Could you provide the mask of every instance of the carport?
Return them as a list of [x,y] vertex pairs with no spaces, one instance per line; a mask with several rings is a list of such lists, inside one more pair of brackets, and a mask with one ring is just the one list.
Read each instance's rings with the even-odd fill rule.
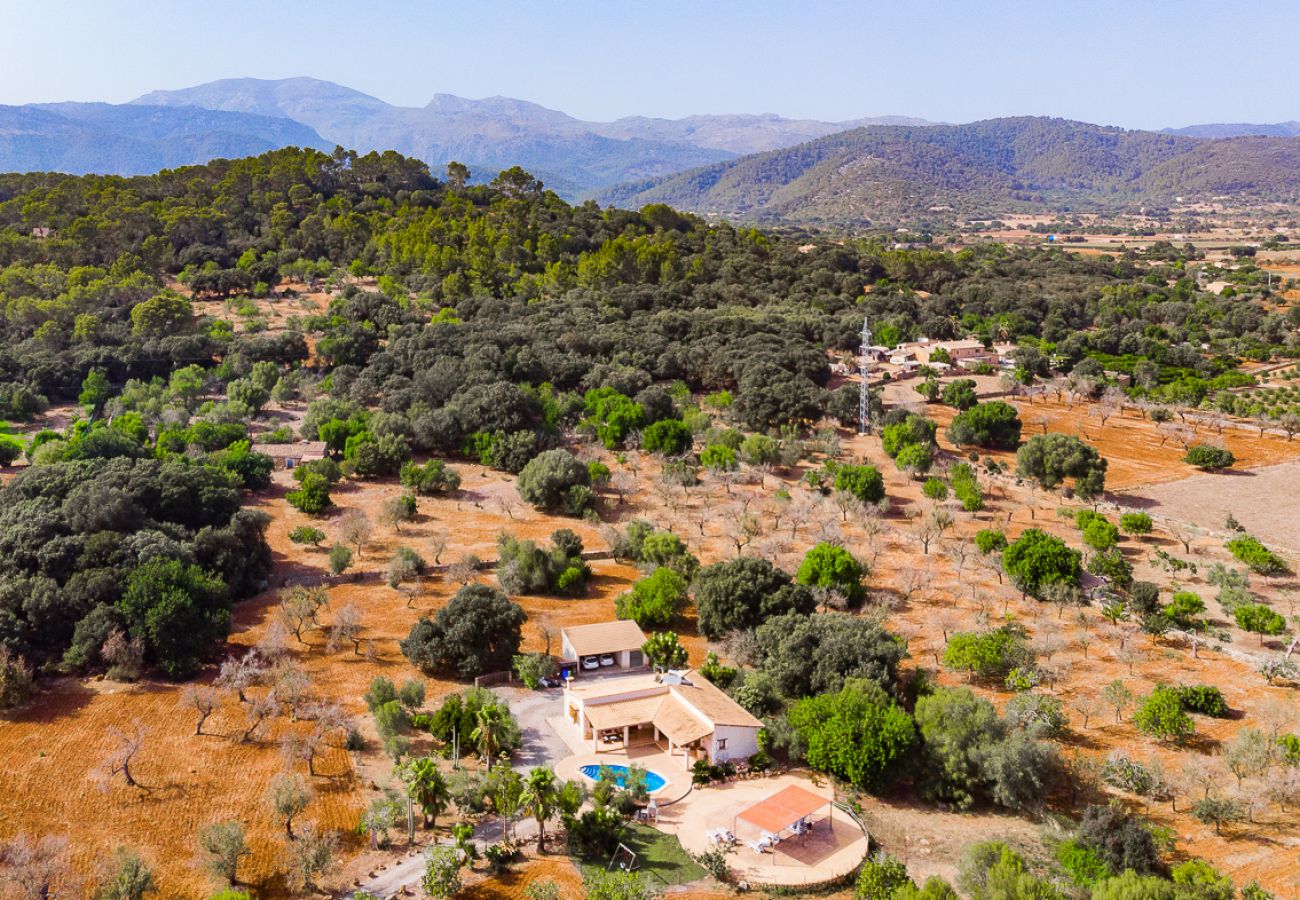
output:
[[562,659],[575,677],[582,674],[581,659],[588,657],[613,657],[615,668],[623,670],[641,669],[646,665],[642,648],[647,638],[634,621],[626,620],[563,628],[561,632]]

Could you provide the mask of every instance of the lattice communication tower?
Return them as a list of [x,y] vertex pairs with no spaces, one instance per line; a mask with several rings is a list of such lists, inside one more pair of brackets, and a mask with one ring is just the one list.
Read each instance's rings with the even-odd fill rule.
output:
[[868,433],[870,424],[869,419],[870,414],[868,381],[870,364],[870,348],[872,336],[869,326],[869,319],[864,319],[862,331],[859,358],[860,389],[859,404],[859,426],[861,435]]

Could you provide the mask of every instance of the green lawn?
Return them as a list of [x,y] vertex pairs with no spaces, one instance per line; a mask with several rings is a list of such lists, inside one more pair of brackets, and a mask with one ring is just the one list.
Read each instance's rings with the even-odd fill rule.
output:
[[[692,860],[676,837],[644,825],[628,825],[621,842],[637,853],[637,872],[641,873],[649,886],[678,885],[688,883],[707,876],[705,870]],[[593,870],[604,870],[610,860],[589,859],[581,861],[584,873]]]

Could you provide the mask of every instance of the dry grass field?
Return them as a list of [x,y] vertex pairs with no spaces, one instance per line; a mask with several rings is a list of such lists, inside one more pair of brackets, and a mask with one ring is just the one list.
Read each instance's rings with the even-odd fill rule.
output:
[[[1220,533],[1198,532],[1189,555],[1165,532],[1121,544],[1139,577],[1170,584],[1154,557],[1156,548],[1197,561],[1199,574],[1181,575],[1177,583],[1206,597],[1215,626],[1233,639],[1219,651],[1204,643],[1197,654],[1175,637],[1153,641],[1131,624],[1111,627],[1091,606],[1064,611],[1022,598],[976,557],[969,540],[979,527],[1005,527],[1010,538],[1029,526],[1046,528],[1078,547],[1078,531],[1055,512],[1061,497],[1019,487],[1007,476],[990,483],[988,508],[975,516],[952,509],[954,525],[925,552],[916,525],[933,504],[882,454],[878,438],[842,434],[844,457],[874,462],[885,474],[891,509],[884,515],[848,515],[797,486],[808,465],[728,480],[706,475],[700,487],[684,490],[662,486],[653,457],[626,454],[638,487],[622,504],[607,496],[606,525],[642,517],[679,532],[705,564],[746,551],[771,556],[790,572],[817,540],[839,540],[870,565],[871,607],[910,642],[909,666],[935,667],[947,632],[975,629],[1010,614],[1026,626],[1054,678],[1047,687],[1064,701],[1073,721],[1061,747],[1066,758],[1101,758],[1119,748],[1141,759],[1158,758],[1172,777],[1192,760],[1213,762],[1222,742],[1243,726],[1296,729],[1290,687],[1270,687],[1252,669],[1257,640],[1237,632],[1218,609],[1203,574],[1213,560],[1227,560]],[[198,736],[177,684],[47,681],[33,706],[0,725],[0,790],[8,799],[0,813],[0,835],[66,833],[84,872],[119,843],[137,847],[155,863],[164,896],[204,897],[213,884],[195,865],[195,832],[206,822],[236,818],[247,827],[254,852],[241,873],[265,897],[287,896],[289,889],[274,873],[282,871],[283,833],[262,799],[272,777],[286,766],[278,739],[307,725],[277,718],[264,736],[244,743],[245,710],[229,695]],[[353,601],[362,610],[365,637],[374,642],[375,659],[325,648],[325,634],[312,631],[289,649],[319,697],[343,704],[374,738],[361,697],[372,677],[383,674],[398,682],[415,674],[396,646],[414,621],[445,603],[456,586],[429,576],[414,599],[388,588],[377,578],[397,544],[407,544],[430,556],[436,534],[448,537],[443,563],[469,551],[490,558],[500,530],[542,540],[560,526],[577,530],[593,550],[605,547],[601,526],[538,514],[519,501],[511,476],[457,463],[463,489],[454,496],[420,500],[420,518],[397,532],[379,526],[354,569],[362,577],[329,587],[331,611]],[[1180,854],[1204,855],[1242,884],[1254,877],[1282,896],[1292,896],[1300,879],[1299,840],[1290,817],[1271,807],[1218,835],[1186,814],[1185,796],[1175,812],[1167,802],[1148,813],[1175,831]],[[1039,824],[988,814],[953,815],[927,806],[885,798],[864,803],[885,847],[906,858],[914,875],[949,874],[960,843],[1014,832],[1025,844],[1041,843]],[[1040,401],[1019,404],[1030,435],[1046,415],[1049,429],[1081,434],[1111,460],[1108,486],[1121,491],[1192,475],[1146,420],[1116,415],[1103,425],[1084,408]],[[1107,711],[1095,712],[1085,728],[1079,708],[1117,677],[1140,697],[1158,682],[1217,684],[1224,692],[1236,718],[1197,719],[1198,737],[1185,748],[1159,746]],[[387,778],[388,763],[373,741],[365,752],[328,751],[311,781],[317,796],[304,817],[351,835],[361,810]],[[581,599],[524,596],[526,649],[542,649],[544,630],[613,618],[613,598],[639,576],[634,567],[598,561],[589,594]],[[273,487],[250,500],[274,519],[268,535],[276,558],[275,586],[325,572],[325,551],[294,546],[286,534],[308,520],[283,500],[290,479],[278,472]],[[116,783],[104,794],[92,782],[93,771],[113,744],[109,729],[137,719],[150,728],[136,771],[145,791]],[[467,897],[519,897],[527,880],[544,874],[576,892],[576,874],[566,858],[548,856],[501,880],[471,879]],[[376,513],[400,488],[392,481],[345,484],[334,493],[337,506],[320,526],[335,540],[338,517],[351,508]],[[228,652],[235,653],[263,638],[277,615],[274,589],[238,607]],[[1300,456],[1300,444],[1228,430],[1223,439],[1246,466]],[[325,884],[339,890],[365,875],[381,859],[349,836],[343,865]],[[1252,589],[1279,604],[1295,583],[1255,581]],[[681,631],[694,663],[702,661],[707,646],[689,621]],[[462,685],[426,679],[430,702]],[[1010,693],[978,687],[1001,706]],[[792,501],[775,500],[777,484],[789,488]],[[945,422],[946,408],[930,405],[926,412]],[[941,671],[940,683],[962,683],[963,678]],[[1194,513],[1171,502],[1163,514]],[[1215,530],[1220,523],[1191,516],[1194,523]],[[1051,805],[1064,811],[1070,798],[1058,795]],[[1251,476],[1228,476],[1225,485],[1251,481]],[[619,470],[609,453],[587,449]],[[1140,798],[1120,797],[1140,809]]]
[[1141,505],[1151,512],[1184,521],[1221,525],[1231,513],[1251,533],[1269,545],[1300,553],[1300,512],[1293,501],[1300,473],[1300,463],[1290,462],[1243,471],[1199,475],[1172,482],[1136,488],[1130,495],[1136,505]]
[[[1109,416],[1103,426],[1095,405],[1083,403],[1069,403],[1041,397],[1036,399],[1014,398],[1010,400],[1018,409],[1024,425],[1023,438],[1050,431],[1071,434],[1096,447],[1109,462],[1106,478],[1107,490],[1126,491],[1143,485],[1179,481],[1199,474],[1199,470],[1182,461],[1183,447],[1163,436],[1155,424],[1132,409]],[[1187,424],[1197,441],[1223,445],[1233,452],[1237,461],[1233,470],[1238,472],[1300,458],[1300,441],[1287,441],[1285,437],[1269,433],[1262,435],[1244,423],[1219,430],[1189,418]],[[924,412],[940,423],[939,443],[947,449],[956,450],[947,441],[944,432],[956,412],[951,407],[936,404],[925,407]],[[987,455],[1004,462],[1014,463],[1014,452],[982,451],[981,457]]]
[[[201,299],[193,302],[193,308],[196,315],[222,319],[231,323],[236,332],[250,331],[249,323],[256,322],[261,329],[268,333],[285,331],[294,319],[325,312],[333,296],[325,291],[313,291],[307,285],[296,282],[286,282],[277,286],[269,296],[261,298],[241,297],[238,302],[224,299]],[[171,285],[173,289],[190,296],[189,288],[178,283]]]

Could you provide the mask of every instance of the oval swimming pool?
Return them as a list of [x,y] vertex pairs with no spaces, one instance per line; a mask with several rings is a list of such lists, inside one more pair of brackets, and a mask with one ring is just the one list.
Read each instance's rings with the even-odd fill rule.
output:
[[[621,787],[626,787],[625,780],[630,768],[624,765],[611,765],[602,767],[597,765],[586,765],[579,768],[584,776],[593,781],[598,780],[601,768],[607,768],[615,774],[616,783]],[[648,793],[654,793],[664,788],[668,781],[656,772],[646,770],[646,784]]]

